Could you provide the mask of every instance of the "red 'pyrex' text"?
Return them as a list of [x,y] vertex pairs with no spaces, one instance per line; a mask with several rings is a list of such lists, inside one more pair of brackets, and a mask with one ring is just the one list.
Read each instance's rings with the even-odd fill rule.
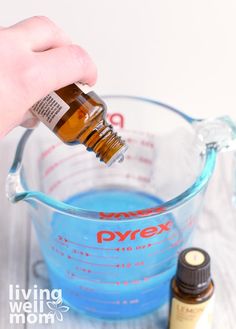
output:
[[118,242],[123,242],[129,240],[136,240],[137,237],[142,238],[150,238],[156,235],[160,235],[164,232],[166,232],[170,231],[171,227],[172,227],[173,223],[172,221],[168,221],[168,222],[160,224],[156,226],[152,226],[142,229],[130,230],[124,231],[126,232],[114,231],[104,230],[97,232],[97,241],[98,243],[109,242],[115,240]]

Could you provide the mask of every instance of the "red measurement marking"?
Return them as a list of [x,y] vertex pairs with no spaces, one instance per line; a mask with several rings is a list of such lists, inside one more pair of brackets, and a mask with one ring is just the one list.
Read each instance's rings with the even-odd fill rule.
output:
[[150,159],[144,157],[140,157],[137,159],[140,163],[141,162],[147,165],[153,165],[153,161]]
[[44,175],[44,179],[46,177],[59,166],[65,162],[66,162],[71,159],[75,157],[81,156],[79,157],[84,157],[84,155],[88,155],[83,153],[78,152],[78,154],[76,151],[76,153],[61,159],[59,161],[55,162],[48,167],[45,171]]
[[[51,246],[51,249],[55,252],[61,256],[65,257],[69,260],[73,260],[89,264],[91,265],[104,266],[117,267],[117,264],[113,265],[107,264],[98,264],[90,262],[87,262],[80,259],[75,258],[70,255],[66,254],[62,251],[54,246]],[[82,255],[87,256],[85,257],[91,256],[87,253],[80,252],[79,254]]]
[[95,283],[100,284],[107,284],[105,285],[109,284],[109,285],[111,284],[112,285],[116,284],[116,282],[112,282],[104,281],[97,279],[91,279],[78,276],[77,274],[68,270],[67,269],[67,274],[70,278],[75,279],[73,278],[77,279],[75,278],[82,280]]
[[[139,261],[132,264],[133,263],[113,264],[103,264],[93,263],[81,260],[82,259],[77,259],[73,257],[70,255],[66,255],[58,249],[53,246],[51,246],[51,249],[61,256],[66,257],[67,257],[68,260],[73,260],[91,265],[98,266],[111,267],[115,267],[123,269],[125,268],[128,269],[134,266],[138,267],[146,265],[144,261]],[[85,273],[89,273],[106,275],[109,273],[105,272],[97,272],[90,269],[82,268],[78,266],[76,266],[75,269],[81,271]],[[174,255],[158,263],[152,265],[147,267],[151,268],[155,267],[167,262],[171,259],[177,256],[175,255]],[[114,273],[110,273],[110,275],[114,275]],[[76,275],[71,275],[72,277]],[[136,281],[133,283],[137,283]],[[179,250],[178,254],[180,252]]]
[[154,149],[155,147],[153,143],[147,140],[141,140],[141,145],[142,145],[149,148]]
[[130,247],[132,246],[128,247],[124,247],[116,248],[115,250],[119,252],[129,251],[133,251],[136,247]]
[[142,250],[148,248],[149,248],[153,245],[150,243],[146,245],[140,245],[135,247],[136,250]]
[[79,276],[75,273],[68,270],[67,271],[67,275],[71,278],[73,279],[76,278],[90,282],[107,285],[117,285],[115,286],[125,285],[136,284],[140,284],[144,281],[148,281],[150,279],[147,277],[142,278],[144,279],[129,281],[122,281],[124,282],[118,281],[113,281],[113,282],[98,280],[98,279],[96,280],[85,278]]
[[50,194],[51,193],[62,183],[62,180],[58,179],[60,180],[57,180],[57,181],[53,183],[54,184],[50,186],[47,192],[48,193]]
[[89,269],[81,268],[77,266],[74,268],[78,271],[80,271],[90,274],[106,275],[112,275],[114,278],[114,272],[106,272],[108,271],[104,272],[106,271],[102,272],[96,271]]
[[64,247],[68,248],[68,246],[65,242],[56,240],[57,243]]
[[60,235],[59,234],[58,239],[59,241],[63,241],[62,240],[67,243],[71,244],[85,248],[95,249],[100,250],[115,250],[118,248],[112,248],[96,247],[90,246],[77,243],[73,241],[67,239]]
[[65,255],[64,252],[54,246],[51,246],[51,250],[52,250],[56,253],[63,257]]
[[68,258],[68,259],[83,263],[88,264],[94,266],[109,267],[117,267],[117,264],[102,264],[90,262],[80,259],[75,258],[69,255]]
[[137,176],[129,174],[126,174],[125,177],[129,179],[133,179],[138,181],[141,182],[146,183],[150,183],[150,178],[145,176]]
[[155,242],[144,245],[138,245],[133,247],[129,246],[130,247],[124,247],[116,248],[116,251],[121,252],[132,251],[137,250],[141,250],[153,247],[154,245],[161,244],[166,241],[169,240],[170,242],[170,239],[169,238],[165,238],[160,241]]
[[127,139],[126,137],[127,144],[137,143],[138,141],[136,139],[129,137]]
[[91,273],[92,271],[92,270],[84,268],[81,268],[77,266],[74,268],[79,271],[81,271],[87,273]]
[[58,143],[51,146],[47,149],[42,152],[39,157],[38,161],[42,161],[44,159],[53,151],[58,147],[64,144],[62,142],[58,142]]
[[182,229],[182,231],[189,229],[191,229],[196,224],[196,220],[194,218],[190,217],[190,218],[186,220],[185,224]]
[[88,257],[91,256],[93,256],[87,252],[80,251],[75,249],[74,249],[73,248],[72,253],[77,254]]
[[68,270],[66,272],[68,276],[70,279],[79,278],[81,280],[87,281],[90,282],[97,283],[101,282],[99,280],[95,280],[82,277],[80,277],[74,273]]
[[131,268],[132,266],[132,264],[130,263],[126,263],[128,264],[116,264],[116,267],[119,268]]
[[137,157],[129,155],[126,155],[125,158],[125,160],[129,160],[136,161],[140,162],[146,165],[153,165],[153,163],[152,159],[147,158],[143,157]]
[[80,255],[89,257],[90,256],[98,258],[112,259],[116,259],[120,258],[118,256],[102,255],[95,254],[91,254],[87,252],[82,251],[75,249],[74,250],[73,248],[72,253]]
[[[132,267],[138,267],[146,265],[144,261],[140,261],[133,263],[112,264],[100,264],[90,263],[77,259],[70,257],[67,258],[71,259],[84,263],[91,265],[91,264],[97,266],[103,266],[114,267],[124,269],[128,269]],[[108,275],[109,274],[106,270],[106,272],[101,272],[95,271],[92,269],[83,268],[78,266],[76,266],[75,269],[82,272],[96,274]],[[114,276],[114,272],[111,272],[110,275]]]
[[[127,144],[140,144],[144,147],[149,148],[153,150],[155,147],[154,143],[149,140],[136,138],[134,137],[126,137],[125,139],[127,142]],[[156,135],[150,133],[146,133],[137,131],[124,130],[125,132],[125,133],[132,134],[138,134],[138,137],[143,136],[147,136],[149,138],[154,138]],[[123,135],[124,136],[124,132]]]
[[[161,244],[165,242],[166,241],[170,241],[177,236],[178,236],[178,233],[175,233],[170,236],[172,237],[169,236],[166,238],[159,241],[154,242],[142,245],[134,246],[123,247],[111,248],[96,247],[80,244],[73,241],[67,239],[60,235],[59,235],[55,241],[58,243],[59,243],[68,248],[68,243],[75,245],[80,246],[84,248],[103,250],[113,251],[122,252],[128,252],[136,250],[142,250],[146,248],[150,248],[158,244]],[[107,257],[116,259],[119,257],[115,256],[100,256],[101,257],[102,258]],[[94,255],[92,256],[99,257],[99,256],[100,255]]]

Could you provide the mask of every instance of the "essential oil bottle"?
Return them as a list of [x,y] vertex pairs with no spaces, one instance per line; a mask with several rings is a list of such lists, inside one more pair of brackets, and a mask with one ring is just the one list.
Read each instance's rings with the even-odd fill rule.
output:
[[171,301],[170,306],[169,329],[212,329],[214,290],[214,284],[211,278],[210,263],[210,257],[206,251],[198,248],[188,248],[181,252],[179,256],[176,276],[173,279],[171,285]]
[[125,142],[113,131],[113,127],[107,123],[105,118],[106,114],[106,106],[102,99],[96,95],[93,91],[85,92],[88,87],[78,84],[72,84],[51,93],[38,102],[30,109],[33,114],[60,138],[63,142],[71,145],[82,144],[86,146],[87,150],[95,152],[96,156],[102,161],[109,165],[116,161],[123,161],[123,155],[127,148]]

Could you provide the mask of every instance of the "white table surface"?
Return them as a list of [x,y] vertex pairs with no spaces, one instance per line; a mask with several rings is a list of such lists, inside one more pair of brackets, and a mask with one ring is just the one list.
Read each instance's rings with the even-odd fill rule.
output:
[[[212,257],[212,270],[216,288],[216,300],[214,316],[214,329],[235,329],[236,297],[236,209],[231,204],[233,181],[232,172],[232,154],[225,154],[218,159],[217,168],[207,191],[203,209],[200,216],[194,239],[194,245],[206,249]],[[6,199],[4,189],[5,179],[14,154],[15,142],[10,139],[0,143],[0,203],[1,207],[0,214],[1,227],[0,240],[0,312],[0,328],[5,329],[12,328],[27,329],[31,327],[35,329],[42,328],[41,324],[9,325],[9,300],[8,296],[9,284],[17,284],[26,289],[36,284],[40,287],[47,287],[48,283],[41,254],[35,237],[34,230],[27,216],[27,205],[23,202],[13,205]],[[91,319],[86,319],[70,311],[64,316],[64,321],[55,323],[52,328],[75,329],[119,329],[136,329],[140,328],[147,329],[164,329],[166,326],[157,327],[158,312],[139,319],[117,322],[98,321]],[[48,324],[47,328],[52,327]]]

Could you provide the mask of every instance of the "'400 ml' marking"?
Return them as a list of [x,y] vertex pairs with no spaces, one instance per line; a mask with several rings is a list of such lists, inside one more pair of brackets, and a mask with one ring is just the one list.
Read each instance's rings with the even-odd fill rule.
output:
[[173,222],[172,221],[168,221],[168,222],[160,224],[156,226],[151,226],[143,229],[129,230],[124,232],[104,230],[97,232],[97,242],[99,243],[103,243],[104,241],[108,242],[110,241],[117,240],[117,242],[121,242],[129,240],[136,240],[137,236],[141,238],[147,238],[154,237],[152,236],[163,234],[161,233],[170,231],[171,227],[173,226]]

